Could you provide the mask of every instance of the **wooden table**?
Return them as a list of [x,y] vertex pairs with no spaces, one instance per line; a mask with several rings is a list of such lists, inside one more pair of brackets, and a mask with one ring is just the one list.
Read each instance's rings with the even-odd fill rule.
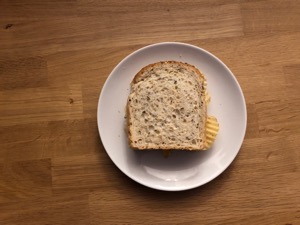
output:
[[[0,0],[0,224],[56,225],[117,224],[272,224],[293,225],[300,224],[300,177],[299,173],[300,157],[300,6],[298,0],[276,1],[217,0],[157,1],[142,1],[132,0],[122,1],[58,0]],[[208,50],[225,62],[236,76],[245,94],[248,112],[248,124],[246,136],[239,155],[227,170],[212,182],[190,191],[170,193],[150,189],[136,183],[119,171],[106,154],[99,137],[96,120],[96,111],[99,94],[107,77],[116,64],[133,51],[145,45],[165,41],[177,41],[189,43]]]

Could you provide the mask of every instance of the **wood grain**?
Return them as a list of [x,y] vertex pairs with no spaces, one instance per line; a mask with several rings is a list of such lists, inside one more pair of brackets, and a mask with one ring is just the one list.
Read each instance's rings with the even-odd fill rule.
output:
[[[299,77],[300,67],[300,11],[299,2],[295,0],[282,1],[276,0],[228,0],[145,1],[131,0],[121,1],[59,0],[11,0],[1,0],[0,5],[0,225],[69,224],[232,224],[272,224],[293,225],[300,224],[300,177],[299,173],[300,159],[300,81]],[[98,134],[96,116],[98,98],[103,85],[110,72],[122,59],[133,51],[145,45],[163,41],[180,41],[196,45],[210,51],[224,61],[237,77],[245,95],[248,113],[248,120],[246,136],[239,154],[227,170],[214,180],[203,186],[189,191],[174,193],[156,191],[137,184],[119,171],[106,154]]]

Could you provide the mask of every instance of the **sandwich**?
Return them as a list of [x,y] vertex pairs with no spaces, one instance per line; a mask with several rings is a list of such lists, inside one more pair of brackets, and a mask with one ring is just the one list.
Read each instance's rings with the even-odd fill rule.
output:
[[135,76],[131,83],[131,87],[130,94],[127,101],[127,122],[128,138],[130,147],[137,150],[203,150],[209,149],[215,139],[218,132],[219,126],[216,118],[207,115],[207,106],[210,100],[207,90],[207,85],[205,77],[195,66],[185,63],[174,61],[164,61],[148,65],[140,70]]

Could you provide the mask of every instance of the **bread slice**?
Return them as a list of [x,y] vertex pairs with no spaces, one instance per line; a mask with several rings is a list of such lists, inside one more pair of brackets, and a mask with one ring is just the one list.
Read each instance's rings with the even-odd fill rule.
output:
[[165,61],[148,65],[139,71],[135,76],[131,84],[131,91],[128,98],[127,107],[128,136],[130,145],[133,149],[142,150],[146,149],[179,150],[201,150],[205,149],[205,127],[207,115],[207,108],[205,100],[205,89],[204,84],[205,78],[197,68],[186,63],[171,61]]

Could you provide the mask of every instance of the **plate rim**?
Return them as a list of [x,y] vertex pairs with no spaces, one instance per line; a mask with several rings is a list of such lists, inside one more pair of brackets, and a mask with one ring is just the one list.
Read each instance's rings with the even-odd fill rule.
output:
[[[197,188],[206,184],[218,177],[221,174],[230,166],[239,153],[245,138],[247,127],[247,109],[245,97],[241,87],[236,77],[223,61],[222,61],[216,56],[210,52],[200,47],[190,44],[182,42],[159,42],[148,45],[144,46],[135,50],[122,59],[113,69],[108,76],[105,81],[103,85],[98,99],[97,114],[97,122],[98,130],[101,141],[106,153],[117,168],[124,174],[131,179],[140,184],[146,187],[162,191],[170,191],[172,192],[183,191]],[[196,185],[187,186],[181,187],[176,186],[175,188],[166,187],[162,187],[153,185],[152,186],[143,181],[138,179],[126,171],[123,170],[115,161],[108,151],[102,138],[100,126],[100,109],[101,101],[103,98],[103,94],[108,84],[110,79],[112,79],[112,74],[128,59],[134,55],[145,50],[149,48],[160,46],[161,45],[170,45],[183,46],[193,48],[206,54],[213,58],[225,68],[229,73],[233,79],[236,86],[242,98],[242,106],[244,110],[244,115],[243,115],[245,119],[243,124],[244,128],[241,140],[243,140],[239,144],[238,150],[228,162],[221,170],[211,177],[203,182],[200,182]]]

